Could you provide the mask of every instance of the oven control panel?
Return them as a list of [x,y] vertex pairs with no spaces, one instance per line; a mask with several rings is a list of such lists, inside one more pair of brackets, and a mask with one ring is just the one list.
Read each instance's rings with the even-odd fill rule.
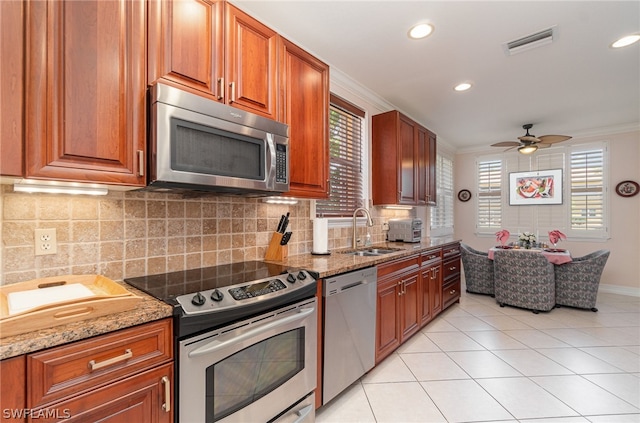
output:
[[295,291],[315,282],[314,278],[305,270],[288,272],[277,276],[230,286],[222,287],[190,294],[181,295],[176,298],[185,314],[192,315],[216,312],[253,303],[263,299],[272,298]]

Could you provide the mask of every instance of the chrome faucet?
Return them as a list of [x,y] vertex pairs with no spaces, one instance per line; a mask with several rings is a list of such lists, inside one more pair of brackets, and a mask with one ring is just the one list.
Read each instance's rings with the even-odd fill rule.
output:
[[359,211],[363,211],[365,214],[367,218],[367,224],[365,224],[369,227],[373,227],[373,222],[369,212],[366,208],[357,208],[353,213],[353,225],[352,244],[352,248],[357,248],[356,230],[357,226],[356,225],[356,217]]

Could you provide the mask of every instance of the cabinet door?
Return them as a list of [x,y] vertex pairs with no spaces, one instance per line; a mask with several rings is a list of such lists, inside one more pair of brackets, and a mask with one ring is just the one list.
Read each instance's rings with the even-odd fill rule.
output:
[[67,422],[104,422],[169,423],[173,422],[173,364],[169,363],[153,369],[73,398],[44,409],[39,413],[40,408],[33,411],[34,419],[28,422],[55,422],[63,420]]
[[419,330],[421,321],[420,316],[420,309],[419,305],[420,301],[419,290],[419,272],[413,272],[400,278],[400,314],[401,336],[401,343]]
[[403,115],[399,115],[399,130],[398,149],[400,150],[398,156],[400,161],[399,166],[398,184],[399,188],[399,204],[416,204],[416,169],[417,169],[415,145],[415,123]]
[[430,282],[430,287],[432,316],[434,317],[443,310],[442,297],[442,285],[441,264],[437,264],[439,265],[435,265],[431,268],[432,276]]
[[0,383],[0,399],[2,418],[2,422],[25,422],[25,415],[23,412],[26,408],[26,360],[24,355],[14,357],[0,361],[0,378],[2,383]]
[[226,3],[225,43],[226,47],[225,56],[226,60],[227,94],[227,103],[239,108],[259,114],[272,119],[276,119],[277,109],[277,55],[278,38],[277,33],[230,4]]
[[420,303],[420,313],[421,325],[423,326],[429,322],[433,319],[432,306],[432,295],[431,291],[432,287],[430,282],[432,278],[432,274],[431,267],[426,267],[421,270],[420,291],[421,302]]
[[144,161],[145,139],[145,91],[146,3],[142,1],[61,1],[52,0],[27,2],[25,11],[27,36],[26,58],[26,103],[25,126],[26,152],[26,173],[27,177],[145,186]]
[[328,198],[329,160],[328,124],[329,96],[329,67],[294,44],[281,37],[280,54],[280,86],[281,94],[279,120],[289,125],[290,173],[290,190],[288,194],[297,197]]
[[434,207],[437,203],[436,176],[437,161],[436,160],[437,149],[436,135],[428,130],[428,160],[426,168],[427,170],[427,204]]
[[416,133],[417,153],[416,157],[417,167],[416,177],[417,191],[417,204],[424,205],[428,203],[428,184],[429,162],[429,144],[428,131],[424,128],[418,125],[417,126]]
[[376,348],[376,365],[394,351],[400,344],[400,334],[398,317],[399,309],[399,290],[397,282],[394,278],[389,280],[378,281],[377,296],[377,325]]
[[220,0],[155,0],[149,2],[149,12],[148,83],[152,84],[160,78],[200,91],[219,101],[223,101],[224,91],[224,70],[223,9],[224,3]]
[[23,176],[23,147],[24,143],[23,132],[23,95],[24,81],[23,18],[24,2],[8,1],[0,1],[0,56],[2,60],[0,64],[0,110],[0,175],[13,176]]

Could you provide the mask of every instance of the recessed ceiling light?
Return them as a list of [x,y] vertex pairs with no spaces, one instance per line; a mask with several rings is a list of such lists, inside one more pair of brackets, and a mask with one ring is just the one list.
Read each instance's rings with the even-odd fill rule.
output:
[[612,43],[611,47],[615,48],[619,48],[627,46],[632,44],[640,40],[640,34],[632,34],[634,35],[630,35],[623,37]]
[[466,82],[458,84],[454,88],[454,90],[457,91],[462,92],[460,91],[465,91],[471,88],[472,84],[467,82]]
[[434,29],[432,25],[427,23],[422,23],[414,26],[408,31],[408,36],[413,39],[420,39],[424,38],[428,36],[432,33]]

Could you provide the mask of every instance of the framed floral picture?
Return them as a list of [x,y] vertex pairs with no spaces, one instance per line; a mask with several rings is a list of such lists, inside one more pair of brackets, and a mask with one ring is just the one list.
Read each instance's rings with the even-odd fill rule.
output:
[[509,174],[509,205],[550,205],[563,203],[563,192],[562,169],[552,169],[550,170],[544,170],[528,172],[517,172]]

